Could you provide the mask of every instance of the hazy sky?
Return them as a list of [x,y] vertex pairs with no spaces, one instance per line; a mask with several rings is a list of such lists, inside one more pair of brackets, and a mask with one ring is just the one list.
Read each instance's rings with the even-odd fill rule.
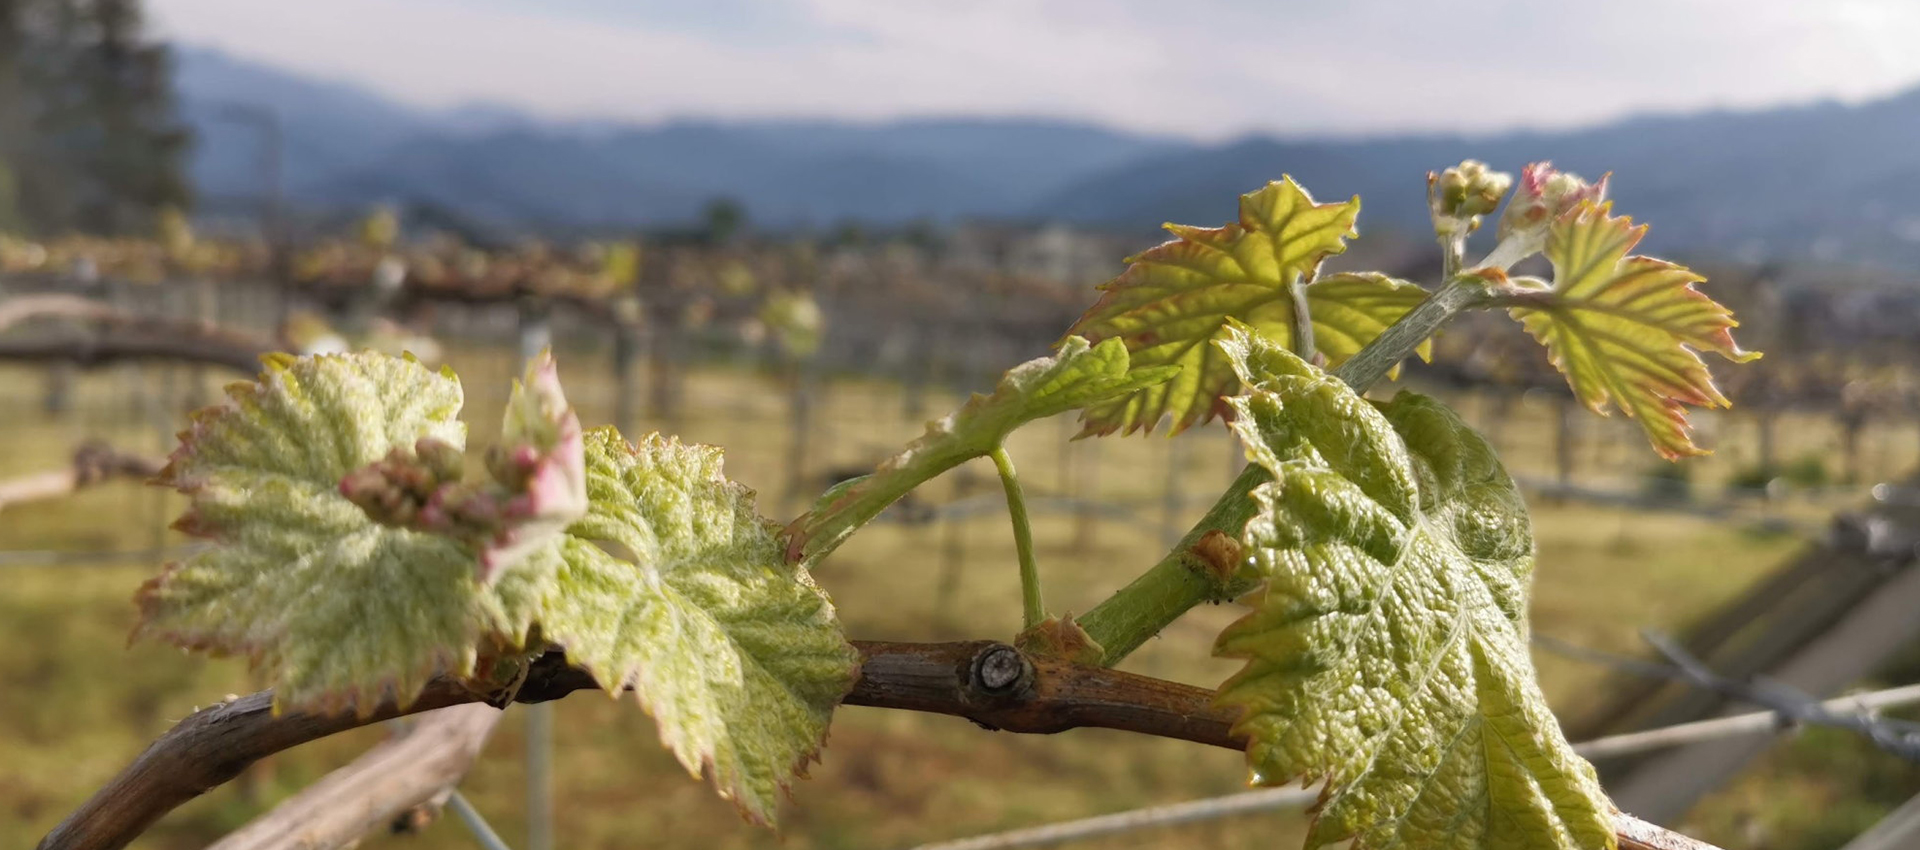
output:
[[1316,0],[1047,0],[663,0],[150,0],[156,27],[165,36],[308,74],[366,85],[402,102],[443,108],[482,100],[550,118],[795,117],[880,118],[937,115],[1031,115],[1083,119],[1135,129],[1217,139],[1253,131],[1308,134],[1418,129],[1474,130],[1590,123],[1630,112],[1761,105],[1831,96],[1856,101],[1920,82],[1920,0]]

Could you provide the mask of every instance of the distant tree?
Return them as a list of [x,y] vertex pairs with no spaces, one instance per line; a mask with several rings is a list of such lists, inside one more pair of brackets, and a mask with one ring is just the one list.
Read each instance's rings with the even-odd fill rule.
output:
[[24,72],[29,60],[26,33],[26,5],[33,0],[0,0],[0,229],[24,229],[15,170],[23,160],[23,151],[30,122],[26,105]]
[[452,235],[464,244],[481,248],[504,249],[511,243],[503,234],[453,207],[430,200],[416,198],[409,201],[405,207],[402,216],[412,227],[427,231],[437,231]]
[[702,235],[704,240],[712,244],[725,244],[733,241],[745,227],[747,216],[744,208],[736,199],[721,197],[709,202],[703,212],[702,221]]
[[909,222],[900,232],[899,238],[904,243],[924,252],[936,252],[942,247],[943,241],[937,225],[929,219],[922,217]]
[[0,190],[0,221],[36,232],[79,230],[111,234],[145,232],[159,209],[186,204],[189,194],[182,163],[190,137],[174,115],[170,54],[165,46],[144,39],[139,0],[0,0],[0,168],[12,176]]
[[866,244],[869,235],[858,221],[850,219],[842,222],[835,226],[824,241],[829,247],[852,247]]

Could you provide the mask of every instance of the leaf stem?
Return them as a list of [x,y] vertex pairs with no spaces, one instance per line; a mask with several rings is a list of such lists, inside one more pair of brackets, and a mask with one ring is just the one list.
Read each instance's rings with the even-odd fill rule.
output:
[[1236,536],[1256,512],[1250,492],[1272,478],[1265,467],[1249,463],[1206,514],[1163,559],[1116,593],[1075,620],[1104,651],[1101,663],[1112,667],[1196,604],[1229,600],[1251,589],[1252,582],[1238,577],[1222,582],[1192,549],[1209,530],[1220,529]]
[[991,454],[1005,491],[1017,553],[1022,591],[1024,628],[1032,628],[1046,618],[1035,556],[1030,523],[1023,492],[1010,457],[1004,445],[994,449]]
[[[1113,666],[1196,604],[1229,600],[1252,589],[1254,582],[1239,573],[1222,577],[1217,566],[1208,564],[1193,548],[1210,531],[1219,530],[1237,539],[1256,509],[1250,493],[1271,478],[1264,468],[1250,463],[1173,550],[1138,578],[1076,620],[1091,638],[1106,651],[1101,663]],[[1488,301],[1485,285],[1476,279],[1457,275],[1332,373],[1362,394],[1408,357],[1452,316]]]
[[1294,322],[1293,333],[1293,352],[1304,360],[1310,363],[1315,362],[1316,344],[1313,324],[1309,309],[1306,290],[1308,283],[1305,279],[1296,278],[1289,286],[1289,293],[1292,301]]
[[1419,345],[1432,337],[1447,320],[1464,310],[1490,303],[1490,295],[1484,283],[1475,278],[1453,275],[1450,281],[1332,372],[1359,393],[1364,393],[1396,366],[1412,355]]
[[1466,234],[1450,232],[1439,236],[1438,242],[1442,250],[1442,279],[1451,281],[1459,272],[1463,263],[1465,248]]

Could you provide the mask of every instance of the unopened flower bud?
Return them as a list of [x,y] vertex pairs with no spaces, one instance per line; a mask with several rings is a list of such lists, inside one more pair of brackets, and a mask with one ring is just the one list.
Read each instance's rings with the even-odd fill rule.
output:
[[407,500],[379,462],[353,471],[344,476],[337,487],[341,495],[364,511],[374,521],[389,525],[400,525],[405,521],[399,515],[398,505]]
[[452,529],[452,524],[444,509],[436,500],[422,507],[417,513],[417,522],[415,527],[421,530],[439,533],[444,533]]
[[451,519],[465,529],[490,532],[498,528],[502,521],[501,497],[498,493],[478,485],[463,484],[446,487],[436,494],[436,501],[447,513]]
[[432,437],[423,437],[415,442],[414,451],[420,462],[441,482],[459,481],[464,475],[464,456],[461,450],[446,442]]
[[533,517],[536,511],[536,502],[530,495],[520,494],[507,499],[502,508],[502,513],[505,518],[512,520],[522,520]]
[[1438,173],[1429,172],[1429,207],[1437,233],[1444,235],[1470,231],[1477,227],[1479,217],[1494,211],[1513,183],[1511,175],[1489,170],[1483,162],[1467,160],[1458,165]]
[[1498,234],[1502,239],[1519,230],[1542,227],[1587,200],[1596,203],[1604,201],[1610,174],[1591,184],[1574,174],[1555,170],[1548,161],[1530,164],[1523,170],[1520,187],[1500,220]]
[[441,524],[445,518],[439,505],[446,490],[462,487],[459,478],[463,461],[460,451],[452,445],[433,438],[421,438],[410,448],[396,445],[384,458],[347,474],[340,481],[339,492],[376,522],[393,527],[420,528]]
[[537,456],[529,446],[510,447],[500,444],[490,445],[485,454],[486,467],[491,478],[509,491],[517,491],[524,488],[537,461]]
[[415,520],[420,503],[412,499],[404,498],[394,498],[386,508],[386,524],[398,527],[411,527]]
[[440,482],[433,471],[397,447],[386,461],[378,465],[393,486],[402,490],[417,499],[424,499],[433,492]]
[[1605,200],[1610,175],[1603,175],[1597,182],[1589,183],[1576,175],[1557,171],[1548,162],[1530,163],[1523,171],[1519,187],[1505,209],[1498,226],[1499,243],[1483,262],[1485,266],[1506,269],[1523,259],[1544,249],[1549,228],[1554,221],[1585,203],[1599,204]]

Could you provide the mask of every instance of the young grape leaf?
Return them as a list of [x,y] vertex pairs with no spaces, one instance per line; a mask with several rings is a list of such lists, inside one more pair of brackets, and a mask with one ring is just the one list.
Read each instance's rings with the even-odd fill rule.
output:
[[[1335,367],[1354,355],[1428,297],[1429,293],[1416,284],[1375,272],[1331,274],[1314,281],[1305,290],[1314,331],[1315,349],[1327,357],[1329,368]],[[1432,341],[1427,339],[1415,349],[1422,361],[1431,361]]]
[[1572,752],[1538,689],[1528,654],[1526,611],[1533,547],[1524,503],[1489,446],[1443,405],[1408,392],[1376,408],[1347,386],[1267,341],[1237,333],[1221,345],[1252,391],[1234,400],[1236,429],[1253,459],[1275,475],[1254,493],[1261,510],[1245,529],[1244,542],[1264,585],[1248,598],[1255,610],[1222,632],[1215,653],[1248,663],[1219,689],[1219,702],[1242,711],[1234,729],[1249,740],[1248,759],[1256,781],[1268,784],[1324,779],[1328,785],[1306,843],[1309,849],[1351,838],[1353,848],[1612,848],[1611,808],[1590,765]]
[[720,793],[758,823],[772,822],[780,794],[818,751],[834,708],[851,686],[859,655],[843,636],[830,601],[802,568],[787,563],[774,526],[755,513],[751,491],[723,477],[720,450],[649,435],[635,448],[608,427],[586,434],[590,512],[568,531],[558,585],[541,619],[541,630],[616,698],[629,685],[659,725],[662,741],[696,777],[705,766]]
[[476,581],[473,552],[451,538],[377,522],[339,491],[344,477],[423,440],[457,450],[464,443],[465,427],[454,418],[462,402],[461,388],[450,372],[432,373],[411,358],[358,354],[299,358],[270,354],[258,382],[230,385],[227,404],[197,412],[160,479],[190,496],[190,508],[175,527],[218,542],[147,581],[137,597],[143,615],[135,634],[162,638],[188,648],[245,655],[274,681],[276,707],[370,712],[386,699],[406,704],[435,673],[472,674],[482,636],[523,643],[541,583],[534,574],[558,565],[544,557],[526,574],[488,586]]
[[[1360,208],[1359,198],[1337,204],[1317,204],[1290,176],[1241,197],[1239,221],[1216,229],[1166,225],[1177,238],[1130,259],[1128,270],[1101,287],[1103,295],[1068,331],[1095,341],[1124,339],[1135,369],[1177,365],[1185,368],[1175,379],[1089,406],[1084,415],[1086,434],[1151,430],[1169,416],[1174,434],[1225,411],[1222,398],[1236,391],[1233,370],[1209,341],[1225,337],[1230,321],[1237,320],[1286,345],[1291,345],[1296,321],[1293,284],[1312,277],[1325,257],[1344,252]],[[1305,292],[1317,344],[1336,365],[1425,298],[1419,287],[1380,275],[1343,275],[1308,285]]]
[[1509,295],[1510,313],[1543,345],[1581,403],[1603,416],[1610,401],[1640,423],[1658,453],[1670,459],[1707,453],[1692,442],[1685,406],[1724,407],[1729,404],[1695,350],[1710,350],[1738,363],[1762,356],[1739,348],[1729,330],[1738,325],[1729,310],[1692,286],[1705,278],[1678,264],[1643,256],[1626,256],[1645,234],[1647,226],[1633,226],[1630,218],[1609,216],[1610,205],[1584,202],[1549,227],[1546,252],[1555,276],[1550,288],[1537,281],[1515,280],[1516,291]]
[[914,487],[970,459],[989,455],[1011,432],[1028,422],[1096,404],[1165,382],[1182,370],[1176,365],[1141,367],[1131,363],[1125,344],[1116,338],[1092,346],[1085,338],[1069,336],[1052,356],[1028,361],[1005,372],[992,395],[975,394],[960,410],[929,424],[926,433],[868,475],[836,486],[812,509],[787,528],[789,561],[812,565]]
[[490,579],[544,545],[587,511],[581,423],[563,394],[551,352],[543,352],[528,363],[525,379],[514,383],[503,419],[501,442],[489,448],[488,465],[500,517],[498,530],[484,540],[478,554],[483,579]]

